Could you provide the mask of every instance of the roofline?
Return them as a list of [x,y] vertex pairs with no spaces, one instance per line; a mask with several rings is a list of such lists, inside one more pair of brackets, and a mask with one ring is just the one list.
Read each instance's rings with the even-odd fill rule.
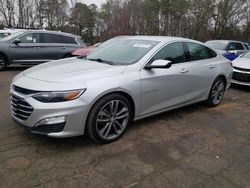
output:
[[24,30],[24,32],[30,33],[34,32],[35,33],[41,32],[39,33],[50,33],[57,34],[61,35],[74,37],[81,38],[81,36],[79,36],[69,33],[58,31],[43,30]]
[[209,40],[205,42],[221,42],[219,41],[224,42],[235,42],[244,43],[242,41],[232,40]]

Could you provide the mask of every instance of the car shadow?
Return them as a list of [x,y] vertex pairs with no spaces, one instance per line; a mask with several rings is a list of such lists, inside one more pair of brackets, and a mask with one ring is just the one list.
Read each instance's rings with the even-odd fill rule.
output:
[[7,66],[5,69],[5,71],[23,71],[27,69],[33,67],[31,65],[27,65],[26,67],[26,65],[20,66],[14,66],[10,65],[12,66]]

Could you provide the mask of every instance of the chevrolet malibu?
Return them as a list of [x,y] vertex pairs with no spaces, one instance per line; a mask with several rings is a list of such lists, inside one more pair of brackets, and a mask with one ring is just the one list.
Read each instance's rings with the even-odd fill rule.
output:
[[232,83],[240,85],[250,86],[250,52],[248,52],[242,55],[238,58],[233,61],[233,68],[234,66],[233,74]]
[[55,137],[70,137],[86,134],[92,139],[100,143],[110,143],[121,137],[131,122],[180,107],[203,101],[209,106],[213,107],[220,104],[226,90],[230,86],[233,68],[229,61],[202,43],[192,40],[180,38],[143,36],[116,37],[112,42],[97,49],[86,57],[72,58],[54,61],[50,63],[42,64],[26,70],[15,77],[11,86],[11,109],[13,118],[20,124],[27,128],[30,132]]

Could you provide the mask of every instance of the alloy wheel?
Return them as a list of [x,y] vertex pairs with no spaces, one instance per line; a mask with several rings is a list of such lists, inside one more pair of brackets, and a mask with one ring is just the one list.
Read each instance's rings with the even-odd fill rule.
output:
[[128,107],[123,101],[119,100],[112,100],[104,105],[99,112],[97,116],[96,123],[96,128],[98,133],[101,138],[105,140],[109,140],[114,139],[118,137],[123,133],[127,126],[129,121],[130,116]]
[[225,82],[224,84],[223,80],[218,80],[214,85],[212,91],[212,100],[215,105],[219,104],[222,100],[224,95],[225,89]]

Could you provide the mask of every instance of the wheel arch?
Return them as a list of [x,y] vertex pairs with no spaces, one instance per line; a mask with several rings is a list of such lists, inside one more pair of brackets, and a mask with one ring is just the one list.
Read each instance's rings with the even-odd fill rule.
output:
[[228,83],[228,81],[225,75],[221,74],[217,76],[216,79],[218,78],[222,78],[224,81],[226,86]]
[[[132,112],[132,122],[133,120],[135,115],[136,109],[135,109],[136,107],[133,97],[127,92],[119,90],[120,91],[111,91],[107,93],[105,93],[99,96],[91,105],[91,106],[88,111],[87,118],[86,122],[87,122],[91,111],[94,106],[98,101],[107,96],[113,94],[119,94],[126,98],[126,100],[127,98],[131,106]],[[85,125],[84,132],[86,131],[86,127]]]
[[206,96],[205,99],[207,99],[208,98],[213,85],[214,81],[219,78],[222,78],[224,80],[226,87],[228,83],[227,77],[225,75],[221,74],[220,74],[216,77],[215,78],[211,84],[208,90],[207,91],[206,95],[204,96]]

